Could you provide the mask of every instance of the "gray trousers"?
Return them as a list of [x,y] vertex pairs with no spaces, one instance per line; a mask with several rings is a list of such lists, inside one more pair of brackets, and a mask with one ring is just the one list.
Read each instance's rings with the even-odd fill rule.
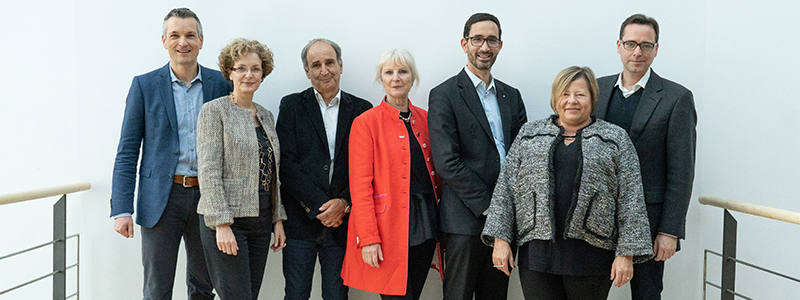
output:
[[167,204],[163,213],[156,225],[151,228],[142,227],[142,262],[144,269],[144,283],[143,292],[145,300],[168,300],[172,298],[176,266],[181,239],[184,240],[187,258],[186,277],[186,282],[188,290],[188,300],[213,300],[212,285],[207,268],[200,237],[197,207],[200,196],[200,191],[198,187],[186,188],[179,184],[173,184]]

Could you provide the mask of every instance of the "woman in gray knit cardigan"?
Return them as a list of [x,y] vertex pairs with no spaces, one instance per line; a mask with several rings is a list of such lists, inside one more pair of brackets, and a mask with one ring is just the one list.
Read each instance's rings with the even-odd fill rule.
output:
[[612,283],[621,287],[633,277],[633,263],[645,261],[653,256],[637,154],[626,132],[618,126],[596,119],[592,116],[598,93],[598,85],[590,68],[573,66],[560,72],[552,85],[551,106],[556,114],[548,118],[525,123],[510,149],[501,170],[490,206],[486,211],[487,219],[482,235],[484,242],[493,246],[493,265],[508,275],[514,264],[511,244],[519,246],[518,261],[523,292],[526,299],[606,299]]
[[[282,221],[287,218],[281,201],[279,172],[280,162],[280,150],[272,113],[263,107],[253,102],[253,96],[263,80],[273,70],[273,54],[267,47],[255,40],[235,39],[220,52],[219,67],[224,77],[233,83],[232,95],[219,98],[203,105],[198,117],[197,134],[198,172],[201,196],[197,212],[203,216],[200,220],[200,232],[209,273],[216,290],[222,300],[233,299],[238,300],[257,299],[266,265],[268,250],[279,251],[286,245]],[[270,236],[273,231],[276,237],[270,246]]]

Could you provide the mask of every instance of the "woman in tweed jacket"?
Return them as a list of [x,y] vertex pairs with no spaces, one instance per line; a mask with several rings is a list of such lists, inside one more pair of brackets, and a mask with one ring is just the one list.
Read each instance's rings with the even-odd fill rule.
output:
[[633,263],[645,261],[653,256],[637,154],[626,132],[618,126],[593,118],[592,114],[598,93],[598,87],[592,69],[573,66],[560,72],[553,84],[551,100],[555,116],[525,124],[510,149],[498,179],[490,207],[486,210],[487,220],[482,235],[484,242],[494,246],[493,257],[494,266],[509,275],[514,263],[510,244],[519,245],[520,278],[526,299],[606,299],[612,282],[619,287],[630,281],[633,275]]
[[[203,105],[198,118],[198,171],[201,196],[198,207],[201,225],[201,238],[210,275],[214,286],[221,299],[257,299],[264,273],[269,248],[278,251],[284,247],[285,237],[282,221],[287,218],[280,197],[279,167],[280,149],[271,112],[253,102],[253,96],[263,80],[273,69],[272,52],[256,40],[236,39],[221,51],[219,58],[220,69],[224,77],[233,83],[232,95],[219,98]],[[270,246],[270,234],[274,229],[275,241]]]

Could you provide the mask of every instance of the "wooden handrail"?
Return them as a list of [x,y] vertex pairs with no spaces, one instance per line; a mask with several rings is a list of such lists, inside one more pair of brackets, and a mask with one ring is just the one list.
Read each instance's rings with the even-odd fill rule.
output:
[[698,200],[701,204],[714,206],[726,209],[777,220],[800,225],[800,213],[754,204],[729,200],[717,197],[707,196],[700,196]]
[[20,202],[54,196],[58,196],[66,194],[84,191],[91,189],[91,184],[88,182],[80,182],[71,184],[44,188],[20,192],[4,194],[0,195],[0,205],[2,205]]

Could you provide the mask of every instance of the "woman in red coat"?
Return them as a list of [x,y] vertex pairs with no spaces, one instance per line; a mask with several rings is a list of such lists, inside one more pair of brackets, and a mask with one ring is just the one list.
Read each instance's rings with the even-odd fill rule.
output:
[[379,63],[377,79],[382,83],[386,91],[386,95],[381,104],[367,111],[355,119],[351,131],[349,148],[350,160],[349,167],[352,208],[349,224],[347,246],[342,272],[345,285],[371,292],[381,294],[382,299],[419,299],[435,250],[439,233],[437,195],[439,178],[435,173],[430,151],[426,111],[411,104],[408,99],[408,93],[418,77],[413,58],[407,50],[392,50],[383,54]]

